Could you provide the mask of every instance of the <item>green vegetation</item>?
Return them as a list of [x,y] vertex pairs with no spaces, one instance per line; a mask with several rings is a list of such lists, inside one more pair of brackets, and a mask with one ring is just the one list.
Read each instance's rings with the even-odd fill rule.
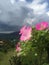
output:
[[[4,43],[2,49],[3,49],[2,52],[0,51],[0,65],[49,65],[49,30],[48,29],[42,30],[39,31],[33,28],[33,31],[32,31],[31,38],[29,40],[23,41],[21,40],[19,41],[17,39],[15,39],[5,42],[5,44]],[[19,44],[17,44],[17,46],[16,46],[16,50],[15,50],[15,46],[17,42],[19,42]],[[21,49],[21,51],[19,51]],[[3,51],[5,51],[3,52]],[[17,51],[18,50],[18,51]],[[7,51],[7,52],[6,51]],[[6,52],[6,53],[5,53]]]
[[15,49],[13,49],[9,50],[7,53],[1,52],[0,53],[0,65],[10,65],[9,60],[14,54]]
[[14,57],[11,59],[12,65],[49,65],[49,30],[47,29],[39,31],[35,29],[33,29],[32,34],[32,36],[30,40],[22,41],[20,40],[19,44],[21,44],[21,45],[17,47],[22,49],[22,50],[16,53]]
[[15,46],[19,40],[19,35],[18,34],[20,33],[17,32],[13,32],[15,33],[7,34],[0,34],[0,65],[10,65],[10,61],[9,61],[11,58],[11,56],[12,58],[15,52]]

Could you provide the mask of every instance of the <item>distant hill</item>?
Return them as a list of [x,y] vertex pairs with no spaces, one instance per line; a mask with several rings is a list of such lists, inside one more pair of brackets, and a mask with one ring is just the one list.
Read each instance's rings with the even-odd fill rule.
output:
[[1,21],[0,22],[0,32],[9,31],[19,31],[21,27],[21,26],[16,25],[14,26],[15,25],[10,25],[6,24]]
[[18,32],[8,33],[0,33],[0,40],[11,40],[15,38],[19,38],[20,37],[19,32],[18,30]]

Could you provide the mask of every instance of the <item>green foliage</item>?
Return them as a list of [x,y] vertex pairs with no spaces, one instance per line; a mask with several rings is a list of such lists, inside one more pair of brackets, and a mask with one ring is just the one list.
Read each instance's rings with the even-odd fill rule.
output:
[[11,40],[7,40],[3,41],[2,45],[0,45],[0,51],[3,52],[7,52],[13,48],[15,48],[16,44],[19,40],[20,39],[15,38]]
[[[21,62],[21,65],[49,65],[47,63],[49,60],[49,59],[46,58],[49,57],[49,50],[48,52],[49,48],[49,31],[47,29],[39,31],[38,31],[34,28],[32,31],[32,36],[30,40],[28,42],[28,40],[24,42],[20,41],[21,45],[22,51],[18,53],[16,53],[16,56],[18,56],[16,60],[18,60],[18,59],[20,60],[16,62],[22,61]],[[16,64],[18,63],[14,64],[12,65],[18,65]],[[18,58],[20,57],[20,59]],[[13,58],[12,60],[14,60]],[[14,61],[13,63],[15,63]],[[16,57],[15,56],[15,58],[16,58]]]

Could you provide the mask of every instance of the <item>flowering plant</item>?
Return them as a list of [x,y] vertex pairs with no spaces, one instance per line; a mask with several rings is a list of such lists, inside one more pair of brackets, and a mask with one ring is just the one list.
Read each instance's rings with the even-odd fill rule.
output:
[[[29,26],[25,26],[20,29],[20,33],[18,34],[22,35],[20,37],[20,43],[19,41],[16,45],[16,49],[17,57],[20,58],[21,65],[43,65],[48,62],[49,62],[49,33],[48,26],[48,22],[42,22],[37,24],[35,24],[37,25],[33,28]],[[19,62],[19,61],[18,60],[18,62]]]

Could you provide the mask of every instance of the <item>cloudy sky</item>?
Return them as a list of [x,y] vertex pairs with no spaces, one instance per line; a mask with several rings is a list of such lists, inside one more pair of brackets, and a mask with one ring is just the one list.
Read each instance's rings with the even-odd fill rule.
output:
[[20,27],[24,25],[34,25],[39,22],[42,21],[48,21],[49,23],[49,0],[0,0],[0,32],[7,32],[12,31],[10,32],[19,30]]

